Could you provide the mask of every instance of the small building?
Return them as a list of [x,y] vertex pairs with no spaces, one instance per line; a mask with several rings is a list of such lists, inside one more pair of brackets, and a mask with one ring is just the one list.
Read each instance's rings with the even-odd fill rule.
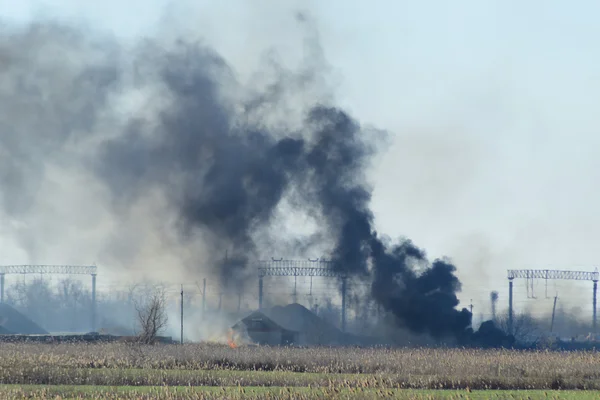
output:
[[11,334],[40,335],[46,335],[48,332],[23,314],[12,307],[5,303],[0,303],[0,334]]
[[284,328],[270,318],[264,313],[260,311],[255,311],[238,322],[232,327],[233,331],[256,344],[265,345],[292,345],[301,343],[301,336],[300,332]]
[[323,320],[300,304],[294,303],[284,307],[276,306],[272,308],[255,311],[231,327],[234,333],[256,344],[279,345],[298,345],[302,346],[313,345],[333,345],[341,343],[344,339],[342,334],[337,328]]

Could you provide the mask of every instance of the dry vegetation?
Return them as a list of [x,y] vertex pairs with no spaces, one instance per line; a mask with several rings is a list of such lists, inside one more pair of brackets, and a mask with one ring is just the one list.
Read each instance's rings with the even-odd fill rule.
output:
[[102,387],[71,386],[37,387],[32,386],[20,387],[5,387],[0,387],[0,394],[3,399],[68,399],[129,399],[142,400],[146,399],[183,400],[201,399],[205,400],[254,399],[268,399],[275,400],[284,399],[307,400],[344,398],[356,400],[386,398],[425,400],[442,399],[453,400],[516,399],[566,399],[589,400],[597,398],[597,393],[593,392],[573,391],[523,391],[519,392],[503,391],[437,391],[385,389],[341,388],[279,388],[217,387],[213,388],[181,387]]
[[19,343],[15,344],[3,344],[0,348],[0,382],[6,384],[24,384],[142,386],[170,385],[179,386],[276,386],[338,388],[367,387],[371,388],[460,389],[600,389],[600,354],[593,352],[520,352],[504,350],[420,349],[295,348],[246,347],[232,349],[223,345],[196,344],[151,346],[125,343],[99,344],[60,344],[56,345]]

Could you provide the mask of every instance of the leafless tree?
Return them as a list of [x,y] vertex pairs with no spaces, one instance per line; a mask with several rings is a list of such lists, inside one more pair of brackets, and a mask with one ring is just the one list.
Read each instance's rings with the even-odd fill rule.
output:
[[140,342],[146,344],[154,343],[158,335],[166,326],[168,322],[168,317],[166,311],[166,294],[164,288],[160,287],[156,287],[147,291],[147,295],[140,300],[134,300],[136,313],[140,330],[138,337]]
[[498,328],[508,333],[512,333],[516,341],[523,344],[531,344],[537,342],[544,334],[544,330],[540,325],[539,321],[538,321],[530,315],[525,313],[518,314],[514,314],[513,317],[512,332],[509,332],[508,313],[501,314],[503,315],[498,315],[495,322]]
[[29,282],[18,282],[9,289],[7,294],[7,303],[14,307],[25,314],[30,318],[43,327],[48,330],[57,330],[59,322],[64,322],[64,316],[56,311],[65,309],[50,283],[47,279],[35,278]]

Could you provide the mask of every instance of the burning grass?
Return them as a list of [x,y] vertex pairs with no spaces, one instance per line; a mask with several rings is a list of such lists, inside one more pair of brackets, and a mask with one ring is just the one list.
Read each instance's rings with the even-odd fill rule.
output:
[[7,384],[145,386],[280,387],[306,387],[344,390],[358,387],[381,390],[390,389],[528,389],[532,390],[573,389],[600,390],[600,352],[523,352],[503,350],[422,349],[282,348],[217,345],[198,344],[149,346],[123,343],[97,344],[59,344],[55,345],[19,343],[1,345],[0,350],[0,383]]

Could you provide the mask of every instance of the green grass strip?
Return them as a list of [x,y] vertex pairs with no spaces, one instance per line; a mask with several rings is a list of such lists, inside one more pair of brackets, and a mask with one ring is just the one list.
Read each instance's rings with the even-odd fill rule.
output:
[[84,386],[62,385],[51,386],[39,385],[0,385],[0,394],[3,399],[11,400],[26,397],[35,399],[60,397],[62,399],[205,399],[251,399],[255,398],[286,399],[291,398],[309,400],[323,398],[335,398],[340,397],[354,399],[365,399],[387,397],[392,397],[398,399],[553,399],[597,399],[600,393],[588,391],[470,391],[432,390],[366,389],[360,390],[352,389],[267,387],[187,387],[125,386]]
[[84,385],[117,386],[236,386],[321,387],[352,388],[356,387],[386,389],[431,389],[516,390],[550,390],[557,389],[596,390],[600,389],[600,380],[594,379],[551,377],[503,377],[477,376],[459,377],[448,375],[429,375],[365,374],[333,374],[301,373],[278,371],[190,370],[119,369],[113,368],[70,368],[45,365],[8,368],[0,368],[0,383],[7,384]]

